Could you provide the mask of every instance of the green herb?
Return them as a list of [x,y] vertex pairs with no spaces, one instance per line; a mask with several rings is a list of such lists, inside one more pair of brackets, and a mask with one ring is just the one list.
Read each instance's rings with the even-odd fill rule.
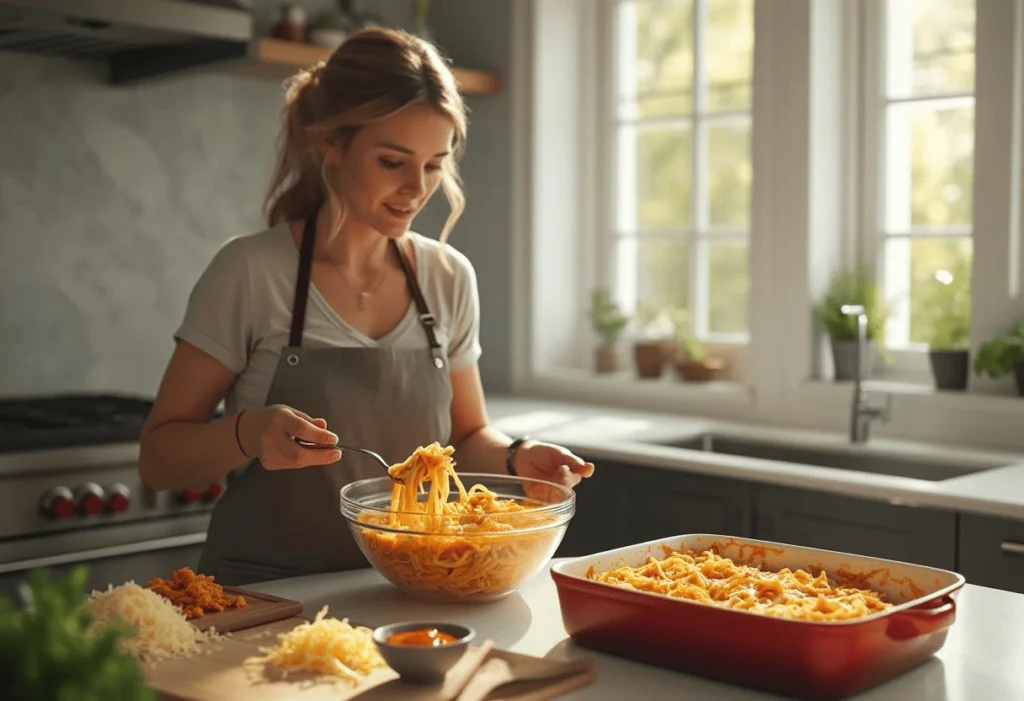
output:
[[970,342],[971,294],[971,268],[969,260],[961,258],[949,269],[936,274],[923,290],[925,298],[919,313],[923,327],[929,329],[928,342],[931,349],[938,350],[957,350],[969,348]]
[[4,597],[0,597],[0,679],[4,680],[0,695],[6,701],[155,701],[156,695],[147,686],[141,668],[133,658],[119,651],[117,642],[132,631],[126,626],[112,626],[95,635],[89,632],[91,617],[84,608],[87,570],[80,566],[62,580],[53,580],[44,570],[33,570],[28,577],[31,597],[28,608],[20,609]]
[[863,305],[867,319],[867,337],[877,342],[880,349],[884,348],[884,329],[890,310],[883,298],[883,294],[872,267],[862,264],[849,271],[838,271],[833,277],[824,298],[817,307],[817,315],[827,334],[834,339],[857,339],[857,317],[844,315],[841,310],[842,305]]
[[684,308],[674,308],[669,312],[674,331],[676,345],[682,352],[687,359],[698,363],[705,359],[706,353],[703,346],[694,335],[692,329],[692,319],[688,310]]
[[591,299],[590,317],[593,328],[604,340],[608,344],[613,344],[619,337],[629,322],[629,318],[622,313],[608,291],[602,288],[593,291]]
[[1012,372],[1019,363],[1024,362],[1024,322],[1020,322],[1016,329],[1005,332],[982,344],[979,349],[974,364],[974,370],[976,374],[981,375],[985,374],[994,379],[1004,376]]

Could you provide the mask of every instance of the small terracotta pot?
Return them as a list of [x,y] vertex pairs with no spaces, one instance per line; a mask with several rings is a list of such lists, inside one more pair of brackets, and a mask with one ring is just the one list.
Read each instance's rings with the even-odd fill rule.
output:
[[696,361],[679,356],[673,363],[675,371],[679,379],[688,382],[707,382],[717,379],[725,369],[726,365],[724,360],[712,357],[706,358],[700,361]]
[[668,359],[668,353],[664,343],[657,341],[639,341],[634,344],[634,360],[638,376],[642,378],[657,378],[661,377]]
[[595,354],[595,371],[599,374],[615,373],[618,369],[618,358],[616,350],[614,346],[607,344],[603,344],[596,349]]

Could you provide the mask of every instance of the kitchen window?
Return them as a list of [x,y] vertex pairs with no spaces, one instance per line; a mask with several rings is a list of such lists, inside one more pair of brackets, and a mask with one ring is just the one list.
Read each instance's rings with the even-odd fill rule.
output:
[[619,305],[641,325],[662,312],[684,310],[686,329],[703,342],[737,344],[747,341],[750,280],[748,254],[752,170],[750,153],[752,74],[754,35],[753,0],[620,0],[606,4],[613,60],[607,80],[612,86],[607,102],[608,143],[615,146],[606,150],[604,234],[598,279],[603,279]]
[[[1015,395],[1012,376],[993,380],[972,374],[967,392],[933,392],[926,346],[937,286],[964,267],[971,271],[970,344],[972,362],[980,344],[1015,324],[1024,314],[1023,138],[1024,134],[1024,2],[946,0],[762,3],[706,0],[516,0],[514,134],[512,231],[513,310],[511,384],[514,393],[735,420],[842,431],[849,425],[850,386],[831,379],[828,340],[814,313],[833,272],[860,260],[872,262],[895,308],[887,330],[893,379],[913,379],[872,386],[896,394],[892,420],[878,431],[892,436],[1019,447],[1021,402],[999,395]],[[600,341],[588,318],[591,291],[605,285],[630,312],[641,302],[687,306],[700,339],[731,354],[735,382],[640,381],[633,371],[628,338],[619,344],[620,374],[595,373],[595,352]],[[753,47],[752,72],[723,75],[710,71],[708,53],[735,40],[730,57]],[[726,243],[746,249],[743,275],[724,275],[714,252]],[[719,170],[751,180],[721,205],[712,185]],[[750,309],[734,325],[715,320],[724,293],[749,298],[728,306]],[[715,135],[745,130],[749,161],[725,149]],[[671,79],[655,80],[654,60],[671,63]],[[759,89],[738,89],[739,77]]]
[[970,290],[973,252],[973,191],[975,136],[975,0],[875,0],[864,4],[864,146],[862,205],[863,258],[873,261],[891,312],[884,334],[891,361],[888,370],[928,381],[926,351],[933,342],[944,343],[949,326],[937,323],[937,314],[949,307],[950,293],[961,287]]

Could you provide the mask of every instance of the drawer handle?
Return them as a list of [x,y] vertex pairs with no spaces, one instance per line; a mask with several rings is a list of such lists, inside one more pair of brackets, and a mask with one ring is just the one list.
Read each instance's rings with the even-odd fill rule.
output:
[[1024,543],[1020,543],[1011,541],[1003,541],[1001,544],[1001,551],[1008,554],[1024,556]]

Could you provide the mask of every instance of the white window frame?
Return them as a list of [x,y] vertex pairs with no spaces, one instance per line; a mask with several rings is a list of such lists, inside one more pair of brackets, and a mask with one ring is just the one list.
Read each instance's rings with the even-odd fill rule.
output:
[[[831,271],[863,254],[861,207],[865,154],[849,122],[864,119],[859,75],[870,66],[858,34],[851,40],[850,25],[865,29],[856,4],[840,0],[801,0],[755,3],[755,64],[752,139],[753,182],[750,245],[751,296],[749,373],[742,387],[730,388],[595,377],[588,364],[596,341],[586,318],[590,290],[595,286],[603,205],[599,199],[602,167],[592,148],[601,139],[595,114],[606,97],[597,78],[605,33],[595,0],[517,0],[513,5],[513,69],[510,76],[513,170],[511,304],[513,311],[512,394],[520,397],[668,412],[693,417],[845,432],[850,422],[850,384],[818,379],[828,355],[827,342],[811,311],[826,289]],[[1024,194],[1022,139],[1024,91],[1024,0],[977,0],[975,101],[976,135],[973,202],[975,278],[972,293],[972,350],[1024,313],[1024,232],[1019,211]],[[877,438],[894,437],[958,444],[1024,449],[1020,423],[1024,408],[1010,378],[992,381],[971,375],[968,392],[938,392],[924,385],[876,384],[868,389],[894,394],[892,422],[876,428]]]
[[[857,245],[859,259],[872,262],[887,297],[891,301],[893,285],[909,290],[909,279],[887,277],[885,253],[887,240],[898,238],[912,239],[927,236],[973,237],[974,229],[973,223],[964,226],[933,228],[926,232],[920,228],[909,228],[905,231],[889,231],[885,221],[886,193],[892,190],[895,171],[903,178],[906,170],[894,167],[891,154],[887,152],[887,113],[892,105],[944,101],[975,105],[975,93],[953,93],[923,97],[890,98],[887,93],[888,22],[887,15],[888,0],[864,0],[856,5],[861,15],[851,26],[858,35],[857,43],[862,56],[860,83],[860,99],[862,111],[858,129],[863,160],[860,165],[860,206],[856,208],[858,229],[861,233]],[[915,384],[933,385],[926,344],[887,344],[890,363],[875,368],[875,376]],[[895,320],[891,319],[887,327],[887,341],[891,341]]]
[[[597,184],[599,201],[605,203],[599,225],[601,234],[597,278],[607,286],[628,315],[635,313],[637,284],[622,285],[613,260],[620,239],[630,235],[639,241],[645,238],[683,242],[689,245],[688,308],[694,325],[691,330],[701,343],[714,348],[729,347],[733,362],[742,364],[746,358],[750,332],[727,333],[709,331],[710,273],[709,247],[712,242],[743,242],[749,251],[750,234],[749,225],[743,230],[712,226],[708,221],[706,179],[709,171],[707,131],[712,125],[741,123],[752,129],[753,109],[709,112],[705,108],[703,57],[705,34],[707,27],[707,0],[693,0],[693,41],[694,67],[692,112],[685,114],[627,120],[619,117],[619,58],[617,16],[623,3],[644,0],[599,0],[603,43],[607,49],[598,68],[602,111],[595,151],[606,154]],[[692,149],[690,203],[693,223],[691,227],[626,232],[619,230],[617,203],[623,188],[633,192],[632,179],[623,177],[626,171],[618,166],[618,129],[626,123],[642,127],[648,124],[689,126]],[[634,260],[630,265],[635,277],[637,267]]]

